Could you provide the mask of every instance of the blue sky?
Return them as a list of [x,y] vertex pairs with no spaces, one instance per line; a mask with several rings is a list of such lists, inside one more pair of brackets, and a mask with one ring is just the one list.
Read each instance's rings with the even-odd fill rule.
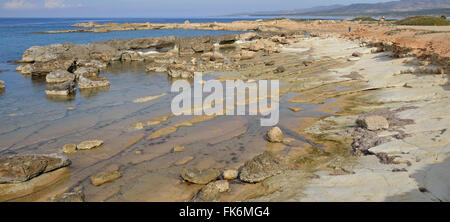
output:
[[336,4],[365,3],[385,2],[391,0],[0,0],[0,17],[193,17],[212,16],[229,14],[247,12],[266,11],[307,8],[317,6]]

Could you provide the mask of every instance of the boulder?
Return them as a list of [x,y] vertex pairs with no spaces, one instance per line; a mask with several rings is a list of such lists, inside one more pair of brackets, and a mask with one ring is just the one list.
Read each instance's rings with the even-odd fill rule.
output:
[[246,162],[242,168],[239,177],[242,181],[251,183],[255,183],[263,181],[265,179],[278,174],[282,172],[285,168],[285,164],[284,164],[282,159],[276,155],[269,151],[265,151],[265,152],[257,156],[251,160]]
[[99,72],[99,68],[89,67],[78,67],[74,72],[75,75],[77,79],[78,78],[81,76],[88,77],[98,77]]
[[371,116],[366,116],[357,120],[357,123],[360,127],[373,131],[384,129],[388,129],[389,128],[389,124],[388,120],[385,117],[381,116],[373,115]]
[[76,144],[65,144],[62,148],[63,153],[67,154],[71,154],[76,152],[77,146]]
[[191,168],[185,168],[182,172],[181,177],[186,181],[197,184],[207,184],[212,181],[217,179],[220,175],[220,171],[215,169],[206,169],[202,170]]
[[226,192],[229,191],[229,182],[225,180],[218,180],[220,181],[215,181],[207,184],[207,185],[202,188],[195,199],[197,201],[215,201],[220,197],[220,193]]
[[106,78],[97,77],[93,76],[85,76],[81,75],[79,78],[78,83],[79,88],[82,89],[86,89],[102,87],[106,87],[110,86],[110,81]]
[[226,180],[232,180],[237,179],[238,175],[238,171],[236,170],[228,169],[230,170],[225,170],[223,173],[223,178]]
[[270,142],[282,142],[283,140],[283,134],[280,128],[278,127],[274,127],[270,129],[267,134],[267,137]]
[[71,165],[71,161],[65,157],[61,155],[56,154],[42,155],[32,154],[30,155],[20,155],[8,156],[0,157],[0,183],[11,183],[24,182],[29,180],[42,174],[64,167]]
[[68,96],[76,92],[76,86],[72,79],[71,81],[69,81],[62,83],[48,86],[46,90],[45,91],[47,95],[66,96]]
[[43,76],[46,75],[51,72],[57,70],[68,70],[71,65],[73,64],[73,60],[66,60],[60,59],[62,60],[57,60],[46,62],[35,62],[32,66],[31,74],[39,76]]
[[83,142],[77,145],[77,149],[80,150],[86,150],[95,148],[100,146],[104,143],[103,142],[102,140],[86,140],[88,141],[83,141]]
[[75,75],[65,70],[56,70],[51,72],[47,75],[46,76],[46,82],[49,83],[61,83],[75,80]]
[[111,182],[121,177],[120,173],[117,171],[113,171],[111,172],[101,172],[91,177],[91,183],[95,186],[100,186],[106,183]]
[[16,72],[17,71],[23,74],[31,74],[33,70],[32,65],[33,64],[24,64],[19,66],[16,68]]

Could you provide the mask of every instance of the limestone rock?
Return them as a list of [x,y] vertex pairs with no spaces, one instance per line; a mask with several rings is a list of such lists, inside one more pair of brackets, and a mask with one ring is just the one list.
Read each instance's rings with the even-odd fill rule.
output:
[[77,79],[78,78],[81,76],[88,77],[97,77],[99,73],[99,69],[98,68],[88,67],[80,67],[79,69],[78,67],[74,73]]
[[363,128],[373,131],[384,129],[388,129],[389,127],[389,123],[386,118],[382,116],[372,115],[373,116],[368,116],[361,118],[357,120],[357,124]]
[[118,171],[114,171],[112,172],[103,172],[99,173],[94,176],[91,177],[91,181],[93,185],[98,186],[100,186],[106,183],[111,182],[117,179],[121,176],[119,172]]
[[0,80],[0,90],[3,90],[5,88],[5,84],[3,80]]
[[223,173],[223,178],[226,180],[232,180],[237,179],[238,175],[238,171],[236,170],[228,169],[230,170],[225,170]]
[[84,141],[81,143],[77,145],[77,149],[82,150],[86,150],[95,148],[100,146],[104,143],[103,142],[102,140],[87,140],[89,141]]
[[107,78],[93,77],[87,77],[82,75],[82,76],[79,77],[78,85],[80,89],[85,89],[103,87],[108,87],[110,86],[110,82]]
[[202,58],[205,60],[213,61],[222,60],[225,58],[224,55],[219,52],[208,52],[203,54],[202,53]]
[[280,128],[278,127],[274,127],[268,131],[267,136],[268,140],[271,142],[282,142],[283,140],[283,134]]
[[281,158],[270,152],[266,151],[266,152],[262,153],[251,160],[246,162],[241,170],[240,175],[240,180],[247,182],[253,183],[260,182],[267,178],[275,175],[281,173],[284,168],[284,162]]
[[180,64],[176,64],[174,65],[170,65],[168,68],[168,74],[173,78],[193,78],[195,74],[184,65]]
[[76,152],[77,147],[76,144],[65,144],[62,148],[63,153],[67,154],[71,154]]
[[174,145],[173,152],[180,152],[184,150],[184,146],[182,146]]
[[154,66],[150,65],[146,67],[146,71],[148,72],[152,72],[161,73],[167,72],[167,67],[163,66]]
[[69,81],[74,81],[75,77],[75,75],[65,70],[56,70],[51,72],[47,75],[46,76],[46,82],[49,83],[61,83]]
[[29,180],[42,174],[64,167],[71,165],[71,161],[65,157],[57,154],[51,154],[49,155],[20,155],[0,157],[0,183],[9,183],[24,182]]
[[256,54],[256,52],[255,52],[244,50],[242,51],[241,51],[240,55],[240,59],[242,60],[246,60],[254,58]]
[[76,90],[76,88],[75,84],[72,79],[72,81],[68,81],[63,83],[48,86],[46,90],[45,91],[47,95],[66,96],[73,94]]
[[201,189],[196,198],[197,201],[215,201],[219,197],[220,193],[227,192],[229,189],[229,182],[225,180],[218,180],[220,181],[216,181],[209,183]]
[[183,170],[181,175],[183,179],[189,182],[197,184],[206,184],[212,181],[218,179],[216,178],[220,176],[220,171],[215,169],[207,169],[201,170],[193,168],[187,168]]
[[376,154],[382,153],[391,154],[399,154],[408,153],[410,152],[418,149],[417,147],[404,142],[401,140],[394,140],[387,143],[381,144],[381,145],[370,148],[369,151]]

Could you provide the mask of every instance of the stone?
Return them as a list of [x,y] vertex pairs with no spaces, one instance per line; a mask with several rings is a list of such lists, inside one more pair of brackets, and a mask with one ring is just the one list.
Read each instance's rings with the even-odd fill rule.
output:
[[355,52],[351,54],[353,55],[351,56],[356,57],[361,57],[364,55],[360,52]]
[[62,148],[63,153],[67,154],[71,154],[75,153],[77,148],[76,144],[65,144]]
[[195,199],[197,201],[216,201],[221,193],[229,191],[229,182],[225,180],[218,180],[220,181],[215,181],[207,184],[207,185],[202,188]]
[[173,64],[175,65],[170,65],[168,68],[168,74],[173,78],[192,78],[194,77],[194,73],[190,70],[188,70],[186,66],[182,64]]
[[358,119],[357,122],[358,125],[363,128],[373,131],[384,129],[388,129],[389,127],[389,123],[386,118],[382,116],[372,115],[373,116],[368,116],[361,118]]
[[6,89],[5,88],[5,84],[3,80],[0,80],[0,90]]
[[75,79],[75,75],[65,70],[55,70],[46,75],[46,82],[49,83],[61,83],[69,81],[74,81]]
[[33,69],[31,64],[25,64],[18,66],[16,69],[16,71],[18,71],[23,74],[31,74]]
[[280,128],[278,127],[274,127],[270,129],[267,134],[267,137],[270,142],[282,142],[283,140],[283,134]]
[[49,200],[52,202],[84,202],[85,195],[84,197],[84,195],[82,186],[78,186],[73,189],[73,191],[69,192],[67,192],[57,195]]
[[265,151],[265,152],[257,156],[251,160],[246,162],[242,168],[239,175],[239,179],[245,182],[254,183],[260,182],[272,176],[276,175],[280,173],[284,170],[285,166],[284,162],[281,158],[269,151]]
[[181,175],[184,180],[195,184],[203,184],[201,185],[207,184],[212,181],[217,179],[220,175],[220,171],[215,169],[207,169],[201,170],[193,168],[186,168],[182,171]]
[[33,154],[31,155],[20,155],[8,156],[0,157],[0,184],[5,183],[11,183],[24,182],[29,180],[40,175],[54,170],[68,166],[71,164],[71,161],[62,155],[55,154],[41,155]]
[[237,170],[229,169],[227,171],[226,169],[223,173],[223,178],[226,180],[232,180],[237,179],[238,175],[238,171]]
[[163,66],[156,66],[148,65],[150,66],[146,66],[146,72],[150,72],[161,73],[167,72],[167,67]]
[[77,145],[77,149],[80,150],[86,150],[96,148],[102,145],[103,143],[103,141],[101,140],[86,140],[88,141],[83,141],[83,142]]
[[78,85],[80,89],[85,89],[103,87],[108,87],[110,86],[110,82],[107,78],[95,77],[91,77],[93,76],[88,77],[81,75],[79,78]]
[[298,112],[303,110],[303,108],[298,107],[294,107],[290,106],[288,107],[291,111],[296,112]]
[[117,171],[113,171],[111,172],[101,172],[91,177],[91,183],[95,186],[100,186],[106,183],[111,182],[121,177],[121,174]]
[[45,91],[47,95],[64,96],[68,96],[76,92],[76,88],[75,84],[72,79],[72,81],[68,81],[63,83],[48,86],[46,90]]
[[99,69],[98,68],[90,67],[78,67],[74,72],[74,73],[77,79],[78,78],[81,76],[88,77],[98,77],[99,71]]
[[173,152],[180,152],[184,150],[184,146],[180,146],[174,145],[173,150]]

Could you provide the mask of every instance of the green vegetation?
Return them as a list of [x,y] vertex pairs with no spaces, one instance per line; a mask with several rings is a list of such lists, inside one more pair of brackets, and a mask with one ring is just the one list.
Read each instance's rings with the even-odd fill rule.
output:
[[450,21],[447,20],[442,18],[442,17],[422,16],[414,16],[416,17],[411,17],[395,22],[395,24],[400,25],[414,25],[433,26],[443,26],[450,25]]
[[442,19],[446,20],[447,18],[447,17],[444,13],[442,16],[441,14],[441,19]]
[[357,17],[353,19],[351,20],[353,21],[378,21],[378,20],[371,17]]

